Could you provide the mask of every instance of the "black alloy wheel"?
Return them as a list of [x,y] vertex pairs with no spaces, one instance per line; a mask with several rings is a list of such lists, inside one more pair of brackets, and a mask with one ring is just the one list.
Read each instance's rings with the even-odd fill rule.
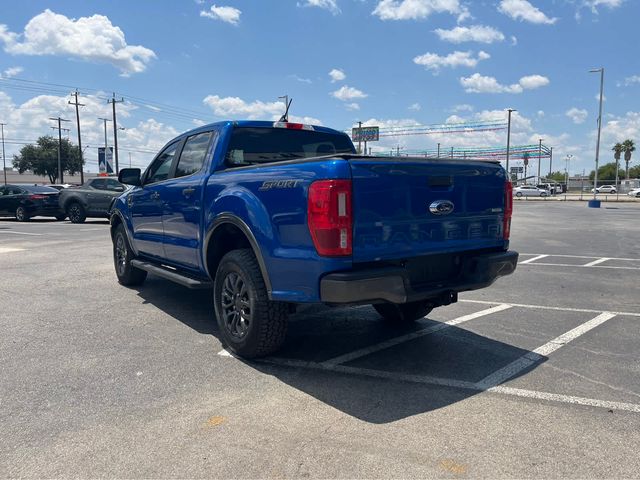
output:
[[147,276],[147,272],[139,269],[131,265],[131,261],[134,257],[128,242],[123,225],[118,225],[114,233],[113,240],[113,249],[114,265],[118,280],[122,285],[129,286],[141,285],[145,280]]
[[252,306],[253,300],[251,297],[245,281],[239,273],[233,272],[229,272],[223,282],[221,297],[221,306],[224,325],[228,332],[234,337],[241,339],[245,337],[248,332],[252,322],[252,314],[253,310]]
[[15,216],[18,222],[25,222],[29,220],[30,218],[29,214],[23,206],[19,206],[16,210]]
[[69,219],[72,223],[83,223],[86,218],[86,213],[84,208],[81,204],[77,202],[72,202],[67,208],[67,215]]

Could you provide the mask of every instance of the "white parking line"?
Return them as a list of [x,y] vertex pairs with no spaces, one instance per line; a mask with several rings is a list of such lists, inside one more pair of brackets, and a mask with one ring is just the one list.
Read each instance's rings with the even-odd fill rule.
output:
[[[537,256],[544,255],[554,257],[579,258],[577,259],[598,259],[603,257],[597,256],[586,256],[576,255],[554,254],[549,254],[527,253],[520,253],[520,255],[529,256]],[[606,257],[610,260],[633,261],[640,261],[640,258],[630,258],[610,257]]]
[[591,267],[605,262],[612,259],[611,258],[605,257],[604,257],[597,260],[595,260],[584,265],[582,266],[587,267]]
[[20,232],[8,230],[0,230],[0,233],[13,234],[19,235],[36,236],[42,236],[43,234],[36,233]]
[[575,405],[586,406],[636,413],[640,413],[640,404],[617,402],[531,390],[500,386],[484,389],[473,383],[452,379],[406,374],[339,365],[328,365],[321,363],[279,358],[265,358],[259,362],[280,366],[318,370],[351,375],[356,375],[374,378],[409,382],[413,383],[457,388],[479,392],[486,391],[497,394],[535,399]]
[[[559,311],[563,311],[585,313],[602,313],[602,310],[588,309],[565,307],[554,307],[541,305],[537,305],[514,303],[509,303],[510,306],[515,307]],[[494,305],[500,302],[495,302],[480,300],[464,299],[460,299],[459,302],[468,303],[472,303],[488,305]],[[610,311],[609,313],[622,316],[627,316],[640,317],[640,313],[630,312]]]
[[617,266],[595,265],[575,265],[571,264],[551,263],[535,262],[537,263],[529,264],[532,265],[547,266],[568,267],[582,268],[587,267],[612,269],[633,270],[640,270],[640,267],[631,267]]
[[568,343],[617,315],[608,312],[604,312],[594,318],[563,334],[519,358],[502,368],[494,372],[476,383],[479,389],[486,390],[501,384],[535,364],[540,362],[544,357],[549,355]]
[[21,251],[25,250],[22,248],[4,247],[0,247],[0,254],[5,253],[9,253],[14,252]]
[[528,264],[540,259],[548,257],[550,255],[546,255],[542,254],[521,262],[518,263],[523,264]]
[[437,324],[418,331],[396,337],[389,340],[342,355],[322,362],[323,365],[330,366],[335,366],[394,346],[424,336],[443,330],[470,320],[502,311],[512,307],[508,304],[502,304],[481,311],[459,317],[446,322]]

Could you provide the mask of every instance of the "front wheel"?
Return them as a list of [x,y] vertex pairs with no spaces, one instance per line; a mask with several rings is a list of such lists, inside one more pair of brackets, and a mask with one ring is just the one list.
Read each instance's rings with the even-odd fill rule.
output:
[[521,197],[523,196],[522,192],[517,192],[516,195],[516,197]]
[[289,307],[286,303],[270,301],[264,281],[255,256],[251,248],[230,251],[221,260],[214,279],[214,307],[222,341],[233,353],[245,358],[253,358],[267,355],[276,351],[283,344],[286,334]]
[[433,308],[430,303],[422,301],[403,304],[386,303],[382,304],[374,304],[373,307],[383,319],[396,324],[406,324],[414,322],[424,317],[430,313]]
[[72,223],[83,223],[86,219],[86,212],[84,207],[78,202],[73,201],[67,208],[66,212],[69,219]]
[[21,222],[25,222],[30,220],[30,216],[26,209],[22,206],[20,206],[16,209],[15,216],[17,221]]
[[135,286],[143,283],[147,276],[147,272],[139,269],[131,265],[131,261],[134,257],[124,230],[124,226],[120,223],[116,228],[113,238],[113,253],[115,270],[119,283],[126,286]]

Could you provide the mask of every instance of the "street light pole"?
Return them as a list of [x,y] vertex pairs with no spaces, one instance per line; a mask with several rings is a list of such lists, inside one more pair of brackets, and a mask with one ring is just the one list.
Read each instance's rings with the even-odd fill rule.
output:
[[4,182],[5,186],[7,184],[6,167],[5,149],[4,136],[4,129],[5,123],[0,123],[0,127],[2,132],[2,150],[3,164]]
[[565,175],[565,179],[566,191],[568,192],[569,187],[568,189],[569,170],[569,163],[573,155],[569,154],[567,155],[566,156],[566,160]]
[[542,139],[539,139],[539,148],[538,167],[537,182],[540,183],[541,167],[541,163],[542,143]]
[[507,139],[506,160],[506,169],[508,177],[509,179],[510,177],[509,168],[510,146],[511,123],[511,118],[512,112],[516,111],[518,110],[512,109],[508,109],[508,124]]
[[603,98],[604,72],[604,66],[598,69],[594,69],[590,70],[590,73],[600,73],[600,88],[599,105],[598,128],[596,148],[595,165],[595,169],[593,198],[595,201],[597,191],[596,191],[598,179],[599,152],[600,148],[601,128],[602,120]]

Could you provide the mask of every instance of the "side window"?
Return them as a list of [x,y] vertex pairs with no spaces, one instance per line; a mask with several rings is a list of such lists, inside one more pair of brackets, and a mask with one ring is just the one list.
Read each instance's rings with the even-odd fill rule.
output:
[[176,142],[168,147],[162,152],[158,156],[149,168],[146,177],[145,184],[149,184],[154,183],[168,179],[170,174],[171,166],[175,156],[178,146],[180,142]]
[[106,189],[105,182],[107,180],[103,179],[96,179],[91,182],[91,187],[100,190],[104,190]]
[[206,156],[212,132],[205,132],[189,137],[186,141],[176,167],[175,177],[180,177],[190,175],[196,173],[201,170]]
[[12,195],[18,195],[23,194],[26,192],[22,189],[17,187],[12,187],[11,189],[10,187],[8,193]]
[[114,179],[107,179],[106,184],[106,189],[110,191],[120,192],[124,191],[125,188],[123,184]]

